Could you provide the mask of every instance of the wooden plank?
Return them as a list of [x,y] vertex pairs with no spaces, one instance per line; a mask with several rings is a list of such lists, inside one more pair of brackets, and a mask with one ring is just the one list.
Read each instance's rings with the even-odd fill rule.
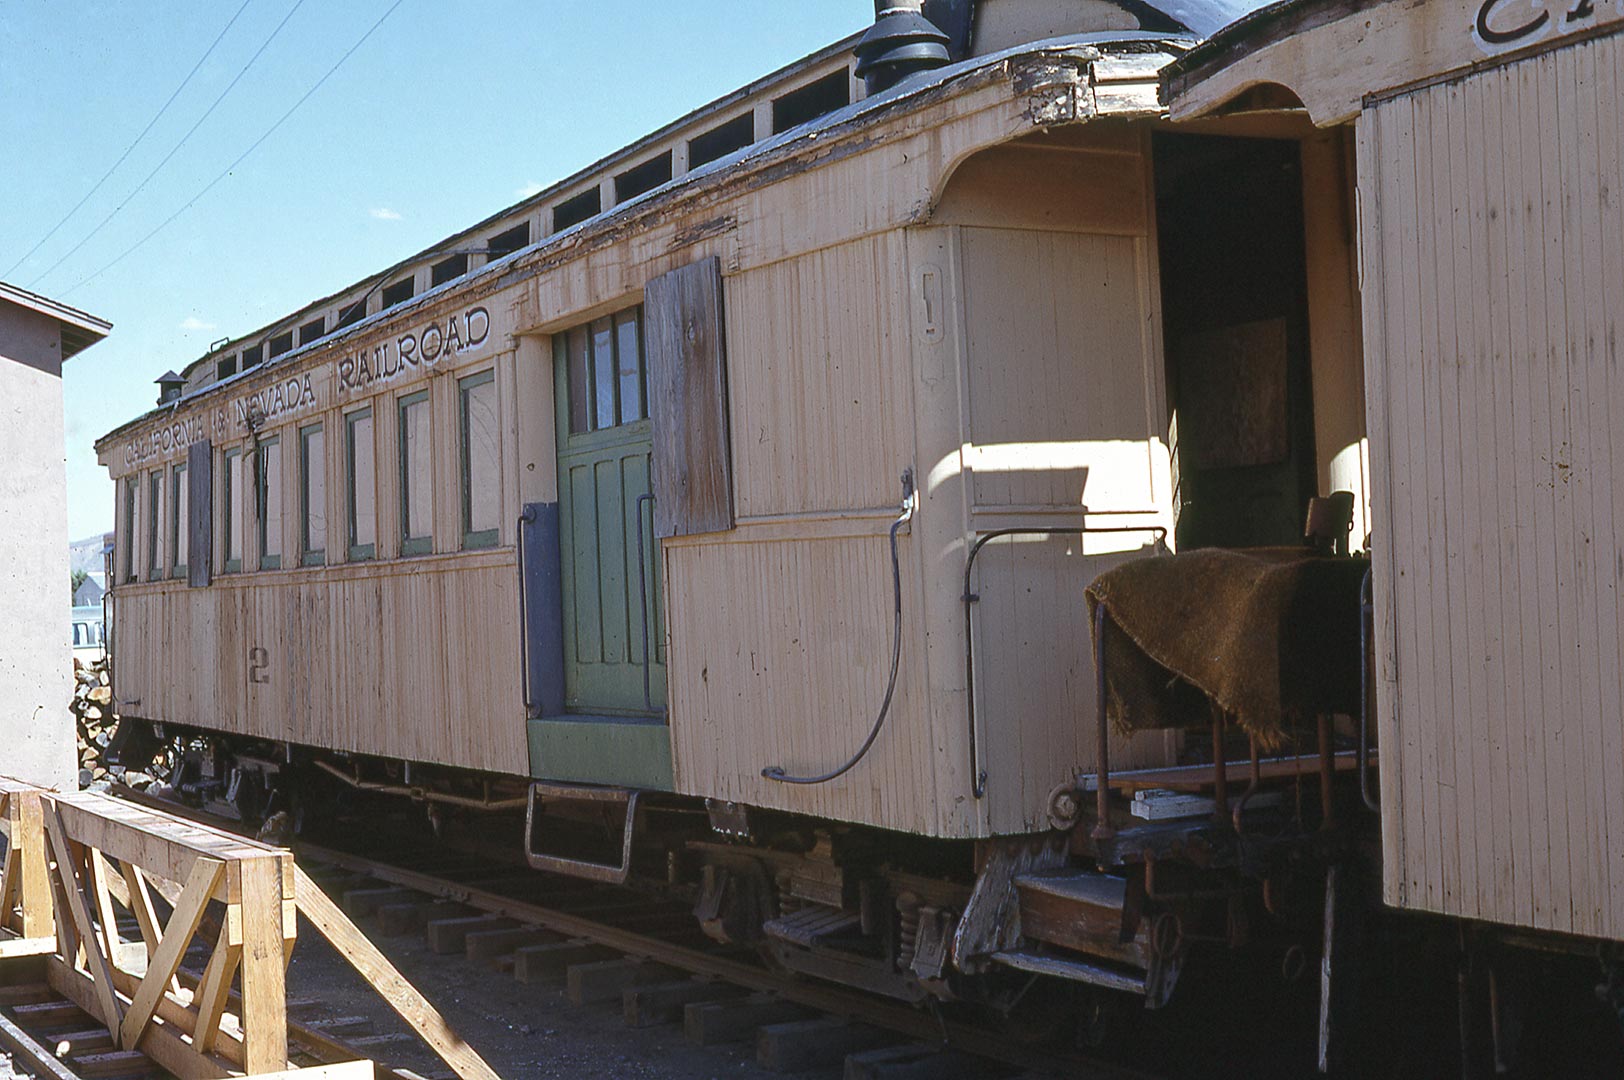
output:
[[154,1015],[158,1002],[181,962],[225,867],[219,860],[199,858],[194,864],[178,904],[165,927],[159,946],[120,1026],[119,1046],[137,1047],[145,1030]]
[[[67,903],[77,934],[77,941],[85,950],[94,984],[97,1001],[97,1017],[113,1032],[121,1029],[122,1011],[113,983],[109,959],[96,946],[96,937],[74,859],[70,852],[67,833],[58,810],[57,801],[42,802],[42,811],[45,828],[57,865],[58,895]],[[71,950],[66,955],[71,960],[74,954]]]
[[231,943],[229,928],[223,925],[193,1000],[198,1012],[197,1024],[193,1032],[193,1043],[202,1052],[207,1053],[214,1049],[219,1037],[219,1026],[230,993],[232,981],[242,956],[242,945]]
[[[231,1063],[217,1056],[200,1055],[174,1028],[165,1023],[149,1024],[139,1049],[181,1080],[219,1080],[234,1074]],[[97,1007],[96,989],[91,979],[65,962],[59,956],[47,960],[47,981],[54,990],[77,1003],[89,1013]],[[164,998],[171,1006],[176,1004],[169,999]]]
[[645,286],[644,301],[649,404],[652,424],[655,533],[662,537],[726,531],[734,526],[734,499],[730,450],[721,264],[714,255],[652,279]]
[[0,1042],[24,1067],[45,1080],[78,1080],[74,1073],[56,1057],[52,1051],[43,1046],[11,1019],[0,1013]]
[[762,1068],[776,1072],[798,1072],[816,1068],[842,1065],[847,1054],[893,1043],[897,1037],[881,1030],[856,1024],[838,1017],[821,1017],[815,1019],[763,1026],[757,1033],[757,1062]]
[[238,861],[228,866],[228,877],[234,873],[241,876],[234,891],[242,897],[241,954],[238,958],[241,985],[244,1058],[241,1064],[249,1074],[279,1070],[287,1066],[286,983],[286,960],[284,930],[280,899],[282,860],[255,859]]
[[501,1080],[474,1049],[456,1036],[439,1012],[408,982],[401,976],[377,948],[347,919],[333,902],[312,882],[301,868],[295,867],[296,895],[299,909],[316,928],[383,998],[463,1080]]

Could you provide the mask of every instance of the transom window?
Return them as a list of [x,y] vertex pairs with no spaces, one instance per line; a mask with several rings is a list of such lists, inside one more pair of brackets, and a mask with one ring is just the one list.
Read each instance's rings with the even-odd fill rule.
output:
[[642,305],[572,329],[554,338],[566,352],[571,434],[581,434],[647,419],[646,374],[642,328]]

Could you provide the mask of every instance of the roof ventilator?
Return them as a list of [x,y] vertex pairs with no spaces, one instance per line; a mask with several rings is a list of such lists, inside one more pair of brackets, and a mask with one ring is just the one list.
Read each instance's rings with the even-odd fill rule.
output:
[[922,0],[875,0],[876,21],[853,49],[857,59],[856,74],[864,79],[869,95],[884,91],[912,73],[945,66],[950,62],[949,37],[922,14]]
[[162,405],[178,399],[182,393],[186,380],[171,369],[167,371],[156,380],[160,390],[158,404]]

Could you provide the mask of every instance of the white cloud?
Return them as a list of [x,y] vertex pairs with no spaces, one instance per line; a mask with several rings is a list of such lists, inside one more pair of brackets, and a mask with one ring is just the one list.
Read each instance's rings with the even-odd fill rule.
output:
[[546,189],[544,184],[531,180],[515,190],[515,195],[520,198],[528,198],[538,194]]
[[179,328],[188,332],[206,331],[214,329],[216,324],[204,321],[193,315],[189,315],[179,323]]
[[376,220],[389,221],[401,220],[402,216],[400,213],[392,209],[384,207],[374,207],[369,212],[370,216]]

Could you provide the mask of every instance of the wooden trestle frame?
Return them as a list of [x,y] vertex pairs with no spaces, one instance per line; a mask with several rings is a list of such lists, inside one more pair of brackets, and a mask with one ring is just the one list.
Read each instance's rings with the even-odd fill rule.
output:
[[[106,1025],[116,1048],[138,1050],[182,1080],[238,1076],[354,1080],[372,1076],[372,1064],[365,1060],[305,1069],[288,1067],[285,975],[296,933],[295,867],[291,853],[94,793],[56,794],[0,777],[0,828],[9,837],[0,886],[0,957],[44,956],[47,984]],[[183,989],[177,975],[192,939],[201,933],[214,938],[213,950],[196,989]],[[116,922],[121,908],[135,918],[141,939],[123,942]],[[172,912],[160,919],[153,894],[161,896]]]

